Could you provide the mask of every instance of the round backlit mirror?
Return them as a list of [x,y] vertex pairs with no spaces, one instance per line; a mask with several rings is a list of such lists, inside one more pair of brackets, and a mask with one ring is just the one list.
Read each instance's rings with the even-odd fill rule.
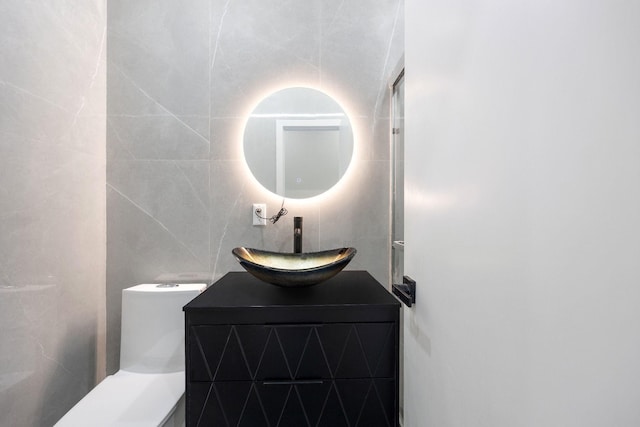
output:
[[323,193],[335,185],[345,173],[352,159],[354,143],[350,121],[344,110],[333,98],[318,90],[302,87],[294,87],[277,91],[268,96],[259,103],[248,118],[244,132],[244,156],[250,170],[259,183],[270,191],[283,197],[299,199],[312,197]]

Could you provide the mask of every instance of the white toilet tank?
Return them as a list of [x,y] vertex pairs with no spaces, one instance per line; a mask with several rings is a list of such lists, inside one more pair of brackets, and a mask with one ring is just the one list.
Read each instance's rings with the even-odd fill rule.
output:
[[122,290],[122,300],[120,369],[131,372],[146,373],[163,373],[183,371],[185,366],[184,355],[184,314],[181,308],[206,288],[205,284],[142,284]]
[[207,288],[205,284],[180,284],[171,286],[154,284],[143,284],[122,290],[122,321],[120,370],[116,374],[108,376],[59,420],[55,427],[172,427],[184,425],[184,394],[185,390],[184,357],[184,314],[181,308]]

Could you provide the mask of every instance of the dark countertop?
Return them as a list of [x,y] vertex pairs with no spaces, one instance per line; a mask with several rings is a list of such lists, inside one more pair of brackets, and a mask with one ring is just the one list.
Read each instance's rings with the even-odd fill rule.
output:
[[272,307],[303,308],[326,307],[355,308],[365,306],[384,306],[397,309],[400,305],[397,299],[382,285],[366,271],[342,271],[337,275],[322,283],[307,288],[283,288],[263,282],[246,272],[230,272],[213,284],[205,291],[184,307],[184,311],[193,312],[204,310],[219,309]]

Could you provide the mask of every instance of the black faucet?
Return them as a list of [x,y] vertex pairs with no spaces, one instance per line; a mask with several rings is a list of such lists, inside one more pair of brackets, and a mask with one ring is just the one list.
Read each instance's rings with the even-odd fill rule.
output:
[[302,227],[303,217],[294,217],[294,243],[293,247],[294,253],[302,253]]

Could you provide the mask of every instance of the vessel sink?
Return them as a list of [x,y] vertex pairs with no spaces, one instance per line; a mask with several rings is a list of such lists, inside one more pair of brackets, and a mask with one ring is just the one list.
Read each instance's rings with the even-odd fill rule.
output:
[[357,252],[355,248],[341,248],[317,252],[301,253],[288,253],[274,252],[242,247],[237,247],[231,251],[242,267],[249,273],[265,282],[282,287],[305,287],[318,284],[332,277],[341,271],[351,260]]

